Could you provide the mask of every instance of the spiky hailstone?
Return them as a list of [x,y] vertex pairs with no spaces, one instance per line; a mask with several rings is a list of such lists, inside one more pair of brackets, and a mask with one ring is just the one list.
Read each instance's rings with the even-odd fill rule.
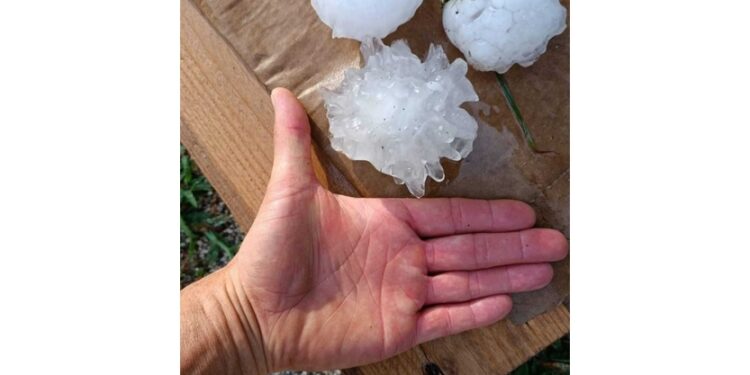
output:
[[372,37],[382,39],[395,30],[401,25],[413,17],[422,0],[312,0],[312,5],[322,21],[332,29],[333,37],[343,37],[363,41]]
[[388,46],[376,39],[362,43],[361,50],[366,63],[362,69],[349,69],[339,87],[332,90],[322,90],[329,121],[332,147],[354,160],[366,160],[381,172],[393,176],[397,184],[405,184],[412,195],[421,198],[424,194],[427,175],[436,181],[442,181],[445,176],[439,160],[443,157],[457,161],[471,153],[478,126],[476,120],[459,106],[466,101],[478,101],[478,96],[466,75],[468,67],[465,61],[459,58],[450,63],[441,47],[432,45],[423,64],[402,39]]
[[566,27],[566,9],[556,0],[450,0],[443,8],[443,23],[446,33],[453,44],[461,50],[472,66],[481,71],[496,71],[504,74],[512,65],[517,63],[525,67],[531,66],[546,50],[547,44],[551,38],[563,32]]

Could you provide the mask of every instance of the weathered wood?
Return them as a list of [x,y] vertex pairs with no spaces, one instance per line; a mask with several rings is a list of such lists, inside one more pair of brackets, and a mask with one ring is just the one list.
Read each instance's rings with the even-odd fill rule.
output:
[[[243,229],[249,228],[262,200],[272,164],[272,132],[273,114],[269,93],[244,66],[224,40],[217,34],[189,1],[181,1],[181,140],[206,176],[229,207],[231,212]],[[355,191],[344,177],[327,160],[316,163],[316,174],[321,181],[334,191],[356,195]],[[391,359],[389,367],[396,369],[418,369],[424,361],[424,353],[418,348]],[[321,156],[316,153],[315,158],[321,161]]]
[[[183,0],[181,4],[181,139],[203,172],[227,204],[242,228],[248,229],[263,198],[272,163],[272,131],[273,115],[267,82],[259,80],[257,74],[247,67],[247,63],[204,17],[191,1]],[[522,325],[514,325],[507,320],[487,328],[427,343],[387,361],[346,371],[350,373],[375,374],[422,374],[424,365],[433,361],[446,374],[494,374],[508,372],[568,331],[568,310],[563,306],[559,306]],[[314,148],[317,160],[316,174],[331,190],[353,196],[371,192],[372,186],[356,180],[357,174],[350,169],[343,173],[332,160],[326,145],[319,142],[320,133]],[[549,182],[550,190],[560,190],[560,195],[567,195],[566,185],[560,189],[558,181]],[[307,97],[308,112],[310,103],[318,99],[305,87],[301,94]],[[312,117],[321,121],[319,106],[315,106],[315,112]],[[284,76],[295,73],[274,72],[274,77]],[[234,2],[233,8],[242,6],[243,2]]]
[[[564,177],[568,170],[568,32],[552,40],[550,50],[530,69],[513,68],[507,78],[531,130],[540,138],[539,145],[551,153],[537,154],[526,147],[521,131],[508,107],[494,74],[469,69],[468,75],[482,102],[465,105],[479,121],[478,136],[474,143],[474,151],[460,163],[443,161],[447,179],[440,183],[428,180],[427,196],[483,198],[513,198],[528,202],[536,208],[540,226],[556,228],[568,233],[568,199],[569,185]],[[330,29],[321,22],[307,1],[281,2],[274,0],[195,0],[203,14],[232,47],[248,69],[266,88],[287,87],[297,94],[313,121],[313,137],[323,153],[363,196],[393,197],[409,195],[404,187],[393,183],[391,177],[378,172],[368,162],[351,160],[332,149],[328,135],[328,121],[319,88],[334,85],[342,78],[344,70],[362,64],[357,41],[330,38]],[[461,57],[460,52],[449,42],[441,25],[441,7],[439,1],[424,1],[412,19],[387,38],[386,43],[404,37],[417,54],[424,55],[432,42],[441,45],[451,59]],[[543,290],[513,295],[515,306],[509,318],[519,324],[557,305],[568,295],[568,263],[562,262],[555,265],[557,272],[551,284]]]
[[448,337],[421,345],[422,349],[429,360],[439,365],[444,374],[501,374],[509,372],[521,364],[569,331],[569,317],[568,310],[561,305],[521,325],[515,325],[508,320],[503,321],[487,328],[470,331],[456,336]]
[[356,369],[345,370],[346,374],[388,375],[395,374],[422,374],[424,366],[429,363],[435,364],[445,375],[456,374],[501,374],[508,373],[569,331],[569,314],[566,308],[561,305],[536,317],[525,324],[515,325],[506,320],[487,328],[475,330],[458,335],[437,340],[421,345],[425,362],[418,368],[404,368],[401,361],[390,360]]
[[[211,27],[190,2],[182,2],[181,22],[181,140],[202,171],[220,194],[240,226],[245,230],[250,226],[264,195],[273,160],[272,136],[273,110],[267,90],[243,65],[230,46]],[[352,195],[356,193],[343,175],[329,163],[322,163],[319,148],[315,145],[314,164],[318,179],[327,187],[337,192]]]
[[269,95],[258,95],[266,89],[244,68],[231,49],[219,35],[215,33],[191,3],[182,1],[181,14],[181,140],[203,172],[227,204],[236,220],[243,229],[249,228],[263,197],[273,160],[272,136],[273,113]]

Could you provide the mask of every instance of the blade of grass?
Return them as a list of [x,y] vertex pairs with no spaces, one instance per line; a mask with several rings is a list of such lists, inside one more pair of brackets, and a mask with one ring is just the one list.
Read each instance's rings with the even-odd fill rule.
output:
[[232,249],[213,232],[206,232],[206,237],[212,245],[216,246],[226,253],[230,255],[233,253]]
[[215,227],[219,227],[227,223],[233,219],[230,216],[226,215],[218,215],[220,216],[210,217],[206,219],[206,223],[210,225]]
[[192,170],[190,160],[188,156],[189,155],[183,155],[181,158],[181,174],[184,174],[183,175],[182,179],[184,184],[190,184],[190,183],[192,179]]
[[203,176],[201,176],[192,180],[190,184],[190,190],[195,191],[202,191],[207,192],[211,190],[211,186]]
[[199,225],[206,225],[217,226],[212,222],[212,218],[208,212],[202,211],[195,211],[189,210],[189,212],[184,213],[183,216],[185,222],[192,226]]
[[183,190],[182,189],[181,194],[190,205],[195,208],[198,208],[198,203],[192,191],[188,190]]
[[190,239],[191,239],[195,238],[195,234],[193,232],[190,228],[190,227],[184,219],[182,215],[180,215],[180,228],[183,233]]
[[506,102],[512,113],[517,123],[521,129],[525,140],[527,144],[534,153],[545,153],[548,151],[539,151],[534,140],[533,136],[524,119],[518,106],[515,101],[504,75],[495,72],[496,77],[503,92]]

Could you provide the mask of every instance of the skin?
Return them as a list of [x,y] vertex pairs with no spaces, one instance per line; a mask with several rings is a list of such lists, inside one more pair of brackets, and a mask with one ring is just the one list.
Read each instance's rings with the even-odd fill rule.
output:
[[508,200],[428,199],[370,199],[341,196],[327,191],[317,182],[311,165],[310,130],[305,111],[289,90],[277,89],[271,93],[276,115],[274,130],[274,164],[267,192],[253,225],[234,259],[224,268],[181,291],[181,370],[187,374],[258,374],[285,369],[316,370],[351,367],[387,359],[420,343],[495,323],[507,315],[513,305],[508,294],[538,289],[549,283],[553,273],[549,263],[565,258],[569,246],[564,236],[555,230],[534,228],[535,212],[522,202]]

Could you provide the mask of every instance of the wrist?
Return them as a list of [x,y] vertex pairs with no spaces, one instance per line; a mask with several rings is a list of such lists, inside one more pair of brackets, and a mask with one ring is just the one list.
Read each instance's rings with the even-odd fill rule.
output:
[[212,374],[216,373],[245,375],[254,374],[266,374],[269,370],[262,339],[255,314],[246,297],[232,276],[232,265],[228,266],[189,286],[181,291],[181,374]]

